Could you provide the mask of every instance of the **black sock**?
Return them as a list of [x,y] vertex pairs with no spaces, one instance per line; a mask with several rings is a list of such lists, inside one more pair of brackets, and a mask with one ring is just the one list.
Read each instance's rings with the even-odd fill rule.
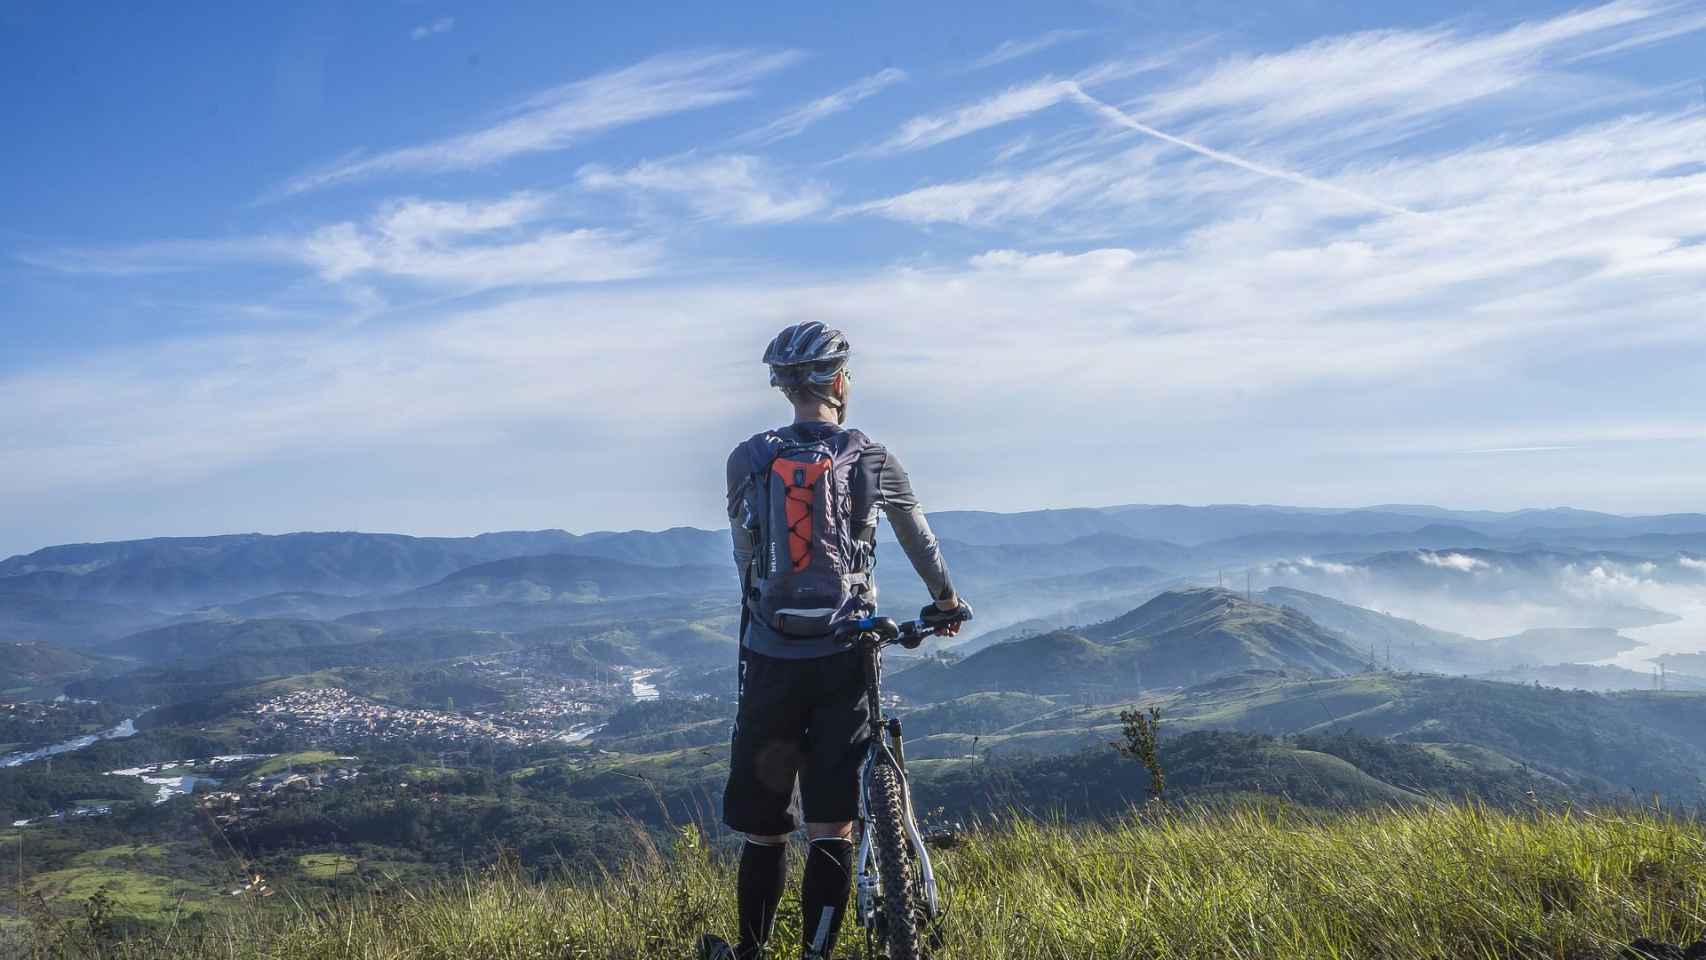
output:
[[802,885],[803,939],[805,948],[827,959],[835,944],[843,918],[851,886],[854,849],[851,839],[838,837],[814,839],[809,843]]
[[777,911],[783,892],[786,875],[786,844],[760,844],[749,839],[744,842],[738,871],[737,890],[739,929],[737,956],[741,960],[757,957],[773,932]]

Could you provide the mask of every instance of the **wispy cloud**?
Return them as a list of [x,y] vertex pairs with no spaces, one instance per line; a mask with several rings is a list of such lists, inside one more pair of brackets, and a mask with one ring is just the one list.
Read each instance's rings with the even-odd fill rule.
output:
[[17,253],[16,259],[26,264],[67,274],[88,274],[121,277],[192,271],[218,266],[260,262],[287,258],[295,246],[292,237],[272,236],[161,240],[115,248],[53,248]]
[[1569,103],[1583,92],[1569,83],[1558,68],[1584,53],[1632,44],[1645,44],[1706,25],[1677,19],[1674,7],[1627,0],[1614,2],[1478,33],[1451,26],[1405,30],[1380,30],[1328,37],[1279,53],[1229,56],[1185,82],[1163,87],[1124,107],[1152,123],[1201,123],[1210,130],[1277,141],[1296,136],[1316,152],[1330,144],[1382,144],[1429,128],[1443,116],[1491,98],[1522,92],[1534,103]]
[[1589,59],[1609,57],[1654,45],[1678,37],[1706,29],[1706,13],[1689,12],[1683,3],[1660,8],[1662,15],[1629,31],[1623,36],[1602,45],[1581,52],[1567,58],[1565,62],[1572,63]]
[[636,278],[654,272],[664,255],[660,244],[616,230],[562,227],[555,196],[525,190],[494,201],[455,202],[407,198],[388,201],[366,219],[335,222],[302,233],[210,240],[188,239],[101,250],[59,250],[21,256],[25,262],[62,272],[119,276],[209,270],[245,263],[293,266],[310,270],[326,281],[341,284],[364,279],[384,279],[472,291],[523,285],[600,282]]
[[417,25],[410,32],[411,39],[418,41],[426,39],[431,36],[449,32],[454,28],[456,21],[454,17],[444,16],[426,24]]
[[474,290],[529,284],[580,283],[630,279],[653,273],[663,255],[659,244],[608,230],[550,228],[515,233],[518,228],[543,219],[552,201],[542,194],[524,193],[484,204],[409,200],[392,202],[365,223],[345,222],[321,228],[304,238],[296,256],[331,282],[371,275]]
[[987,129],[1020,120],[1059,104],[1079,97],[1088,89],[1141,74],[1161,70],[1175,62],[1181,54],[1195,47],[1202,41],[1193,41],[1173,50],[1141,58],[1105,61],[1064,79],[1050,76],[1028,83],[1016,85],[942,113],[918,115],[908,120],[893,134],[879,143],[856,152],[853,156],[879,156],[934,147]]
[[737,138],[737,142],[767,144],[796,136],[820,120],[843,111],[907,79],[905,71],[895,68],[885,68],[833,93],[811,101],[789,112],[769,123]]
[[498,121],[475,130],[431,142],[348,159],[289,180],[280,190],[287,195],[387,173],[467,170],[489,166],[519,155],[560,150],[588,135],[649,119],[719,105],[750,96],[753,82],[798,61],[800,55],[794,52],[725,51],[706,53],[665,55],[545,91],[511,108]]
[[[1004,90],[950,111],[914,117],[863,155],[884,155],[930,148],[1070,102],[1081,106],[1111,129],[1141,135],[1233,170],[1309,188],[1370,211],[1405,215],[1442,201],[1436,196],[1403,203],[1371,177],[1319,173],[1324,156],[1350,156],[1409,136],[1481,101],[1516,89],[1554,88],[1559,112],[1605,108],[1641,95],[1621,88],[1613,96],[1585,97],[1583,83],[1559,72],[1572,57],[1666,40],[1702,26],[1675,6],[1618,0],[1599,6],[1475,33],[1459,26],[1365,32],[1325,38],[1279,53],[1228,56],[1204,70],[1150,84],[1148,93],[1126,103],[1091,91],[1090,82],[1180,63],[1177,52],[1161,53],[1122,70],[1092,69],[1072,79],[1048,78]],[[1167,195],[1219,194],[1229,183],[1196,166],[1166,172],[1121,156],[1120,139],[1080,132],[1027,170],[1001,170],[919,186],[903,193],[845,208],[918,223],[943,221],[990,226],[1039,216],[1098,198],[1126,208],[1141,197],[1152,214],[1172,208]],[[1115,218],[1090,212],[1077,222],[1092,236],[1107,236]],[[1071,226],[1055,219],[1046,225],[1055,234]],[[1016,155],[1004,150],[998,164]]]
[[[843,213],[871,213],[915,223],[946,222],[989,225],[1045,215],[1065,205],[1093,199],[1120,199],[1122,207],[1157,194],[1153,151],[1126,152],[1111,158],[1056,160],[1024,172],[985,175],[961,181],[929,185],[896,196],[846,207]],[[1046,96],[1024,101],[1032,103],[1072,101],[1112,124],[1238,170],[1332,194],[1362,207],[1390,214],[1413,214],[1411,210],[1341,183],[1261,163],[1162,131],[1139,121],[1122,110],[1087,93],[1072,80],[1049,83]],[[1165,190],[1176,195],[1181,191],[1211,194],[1217,189],[1212,178],[1168,176]]]
[[801,219],[823,210],[830,203],[826,188],[810,182],[790,184],[765,160],[751,155],[688,156],[668,160],[647,162],[619,172],[597,165],[584,166],[576,175],[582,188],[605,191],[618,190],[637,194],[669,196],[704,217],[742,225],[771,224]]
[[1037,53],[1062,43],[1089,35],[1090,31],[1079,29],[1056,29],[1029,40],[1011,40],[1005,41],[989,52],[971,63],[967,69],[976,70],[991,67]]
[[925,149],[1034,114],[1073,97],[1078,87],[1070,81],[1050,79],[1012,87],[999,93],[943,114],[922,115],[909,120],[895,133],[866,152],[878,155]]
[[839,210],[838,214],[871,214],[912,224],[955,223],[970,226],[996,227],[1037,219],[1075,204],[1101,202],[1117,187],[1131,199],[1143,192],[1144,170],[1153,164],[1150,151],[1128,151],[1109,159],[1084,162],[1074,161],[1047,163],[1028,170],[986,174],[957,181],[933,184],[882,199],[849,205]]

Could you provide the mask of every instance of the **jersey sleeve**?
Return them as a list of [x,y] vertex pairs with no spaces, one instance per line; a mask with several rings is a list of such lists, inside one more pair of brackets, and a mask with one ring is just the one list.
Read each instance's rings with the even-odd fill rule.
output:
[[898,459],[883,446],[873,443],[866,451],[865,472],[872,482],[875,503],[889,520],[900,546],[932,597],[938,600],[956,595],[940,546],[930,527],[913,489],[908,475]]
[[742,448],[737,447],[731,454],[727,462],[727,507],[731,531],[734,562],[744,587],[754,549],[753,537],[745,516],[747,487],[752,481],[747,455]]

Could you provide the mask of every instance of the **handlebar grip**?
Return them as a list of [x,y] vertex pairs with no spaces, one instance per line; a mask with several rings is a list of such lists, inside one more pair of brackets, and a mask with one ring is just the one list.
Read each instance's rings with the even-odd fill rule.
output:
[[866,617],[856,620],[845,621],[836,628],[832,635],[836,642],[843,645],[850,644],[859,636],[865,634],[874,634],[884,641],[892,641],[900,635],[900,626],[890,617]]
[[921,611],[920,618],[927,625],[935,627],[972,620],[973,612],[969,605],[962,600],[954,611],[943,611],[933,603],[925,605]]

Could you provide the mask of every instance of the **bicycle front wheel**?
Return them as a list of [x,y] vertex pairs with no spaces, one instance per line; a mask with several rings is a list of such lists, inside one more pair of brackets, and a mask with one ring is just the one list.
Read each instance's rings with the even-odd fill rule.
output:
[[882,893],[882,923],[880,929],[889,960],[920,960],[924,956],[920,934],[922,907],[916,896],[913,882],[916,866],[904,824],[906,806],[899,772],[889,763],[878,763],[871,770],[870,814]]

